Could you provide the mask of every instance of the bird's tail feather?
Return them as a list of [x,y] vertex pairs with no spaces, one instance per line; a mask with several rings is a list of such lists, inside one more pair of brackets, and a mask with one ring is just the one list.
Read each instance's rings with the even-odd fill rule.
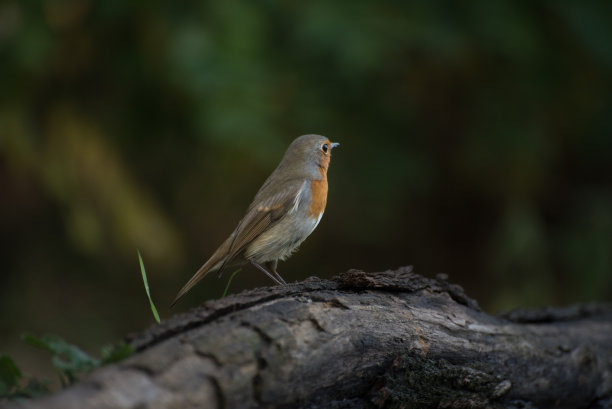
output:
[[226,258],[219,260],[214,254],[208,261],[203,264],[191,278],[181,289],[171,304],[171,308],[181,298],[194,286],[203,278],[210,272],[218,270],[223,264]]

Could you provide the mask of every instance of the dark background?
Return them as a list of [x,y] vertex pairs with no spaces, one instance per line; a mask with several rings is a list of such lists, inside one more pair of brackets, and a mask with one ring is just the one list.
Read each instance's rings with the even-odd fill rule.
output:
[[[172,311],[168,306],[175,293],[234,228],[255,193],[295,136],[317,132],[341,143],[332,160],[327,212],[317,230],[279,270],[288,281],[315,275],[326,278],[350,268],[380,270],[411,264],[426,277],[445,272],[491,313],[503,309],[612,299],[612,2],[475,0],[470,2],[333,1],[282,2],[220,1],[178,2],[55,0],[37,2],[8,0],[0,5],[0,353],[10,354],[33,375],[50,371],[49,359],[18,339],[22,332],[57,334],[97,355],[100,347],[153,323],[137,263],[136,248],[142,251],[154,299],[163,318],[221,294],[228,278],[208,277]],[[231,284],[230,293],[272,282],[249,266]]]

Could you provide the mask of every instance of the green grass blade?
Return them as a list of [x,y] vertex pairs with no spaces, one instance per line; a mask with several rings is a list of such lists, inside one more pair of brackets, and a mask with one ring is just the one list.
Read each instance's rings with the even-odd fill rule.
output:
[[159,325],[160,321],[159,315],[151,297],[148,282],[144,265],[140,252],[137,250],[140,265],[143,281],[147,296],[149,300],[151,309],[154,317],[157,323],[158,323]]
[[221,297],[222,298],[224,298],[225,297],[227,293],[231,283],[236,274],[242,269],[240,268],[233,272],[229,278],[224,291]]

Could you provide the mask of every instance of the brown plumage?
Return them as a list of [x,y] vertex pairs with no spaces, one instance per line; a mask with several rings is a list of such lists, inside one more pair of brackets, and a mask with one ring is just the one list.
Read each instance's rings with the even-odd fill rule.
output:
[[225,267],[251,263],[278,284],[287,284],[276,271],[277,260],[283,260],[290,256],[315,228],[322,217],[326,205],[328,188],[327,175],[332,149],[338,145],[322,135],[302,135],[291,143],[280,163],[264,183],[255,196],[244,217],[233,232],[183,287],[173,301],[172,306],[209,272],[222,271]]

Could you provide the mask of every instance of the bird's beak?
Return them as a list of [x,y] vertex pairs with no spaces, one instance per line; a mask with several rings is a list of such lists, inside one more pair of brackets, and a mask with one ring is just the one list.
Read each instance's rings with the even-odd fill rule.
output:
[[337,143],[332,143],[331,146],[332,149],[337,147],[341,144]]

